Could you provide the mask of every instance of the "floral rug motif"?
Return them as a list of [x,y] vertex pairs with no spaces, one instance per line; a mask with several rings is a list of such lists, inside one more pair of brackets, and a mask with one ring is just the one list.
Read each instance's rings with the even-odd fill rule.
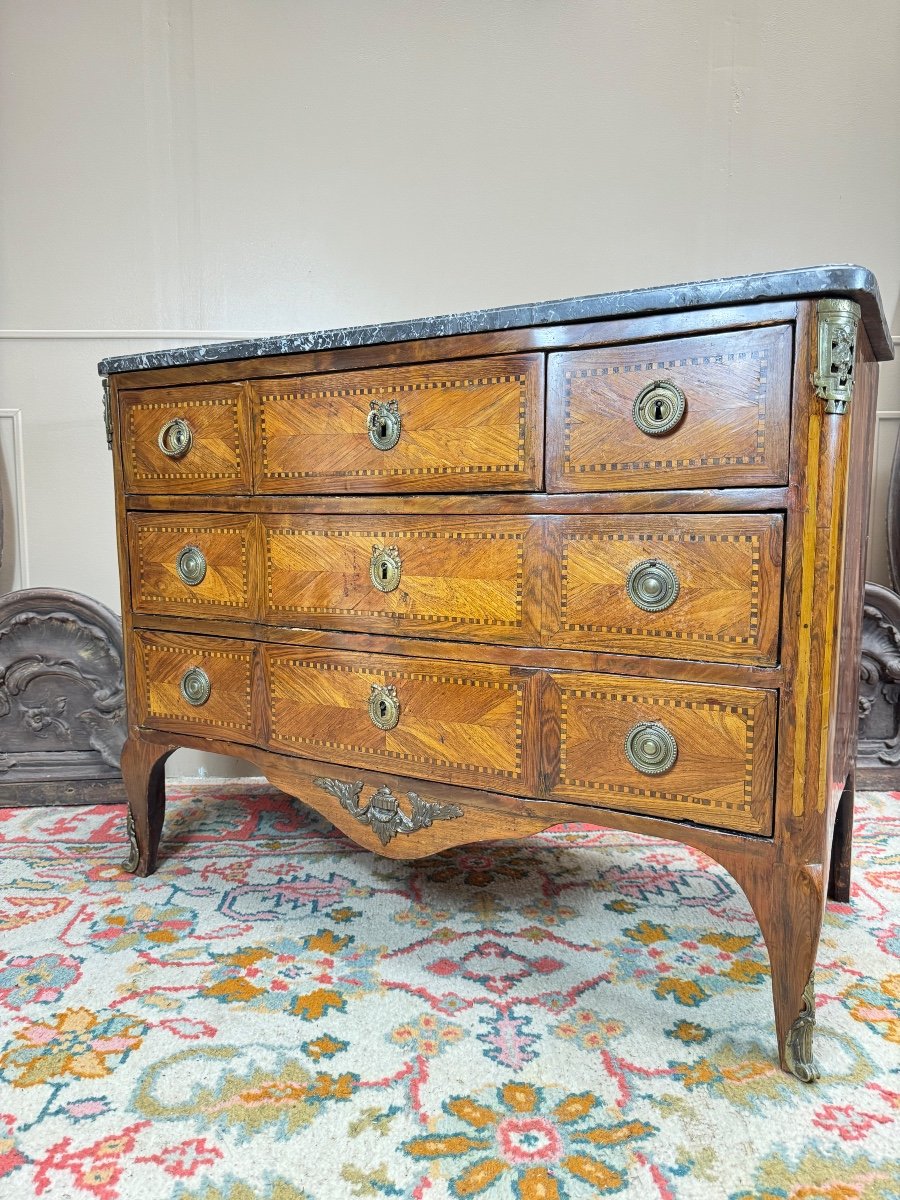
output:
[[867,794],[858,799],[852,905],[828,905],[817,967],[817,1086],[803,1085],[777,1068],[767,953],[745,897],[726,873],[697,851],[646,837],[570,826],[523,841],[467,847],[413,863],[386,861],[357,848],[315,814],[264,784],[243,781],[171,787],[160,870],[148,881],[124,874],[124,815],[120,808],[0,810],[0,1198],[8,1200],[349,1200],[353,1198],[563,1200],[610,1196],[653,1200],[898,1200],[900,1185],[900,796]]

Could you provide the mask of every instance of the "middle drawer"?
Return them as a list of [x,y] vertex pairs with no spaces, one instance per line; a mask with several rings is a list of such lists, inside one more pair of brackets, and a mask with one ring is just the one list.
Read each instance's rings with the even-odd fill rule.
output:
[[133,609],[139,613],[257,620],[272,625],[624,654],[766,665],[778,661],[783,517],[778,514],[647,514],[540,517],[237,515],[131,513],[129,523]]

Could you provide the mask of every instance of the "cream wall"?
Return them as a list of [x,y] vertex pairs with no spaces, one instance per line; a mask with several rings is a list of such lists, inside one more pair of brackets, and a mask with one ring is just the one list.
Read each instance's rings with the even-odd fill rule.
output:
[[[829,261],[864,263],[877,273],[893,329],[900,330],[900,2],[885,0],[798,0],[414,0],[0,0],[0,409],[21,410],[26,543],[14,549],[33,584],[82,589],[118,609],[110,461],[103,438],[96,361],[105,355],[176,343],[382,320]],[[883,512],[885,477],[900,414],[900,367],[883,376],[876,499]],[[882,518],[876,512],[870,577],[885,578]]]

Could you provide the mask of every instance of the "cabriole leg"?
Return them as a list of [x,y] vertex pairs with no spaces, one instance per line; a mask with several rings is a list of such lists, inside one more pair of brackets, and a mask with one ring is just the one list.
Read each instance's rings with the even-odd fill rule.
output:
[[813,1035],[815,1016],[813,975],[824,907],[822,870],[816,865],[787,865],[777,863],[741,882],[760,924],[769,954],[776,1029],[781,1066],[804,1082],[813,1082],[819,1077],[813,1058]]
[[128,803],[127,825],[130,844],[129,854],[122,868],[143,877],[151,875],[156,869],[157,855],[165,813],[165,762],[175,748],[143,741],[139,738],[130,737],[123,748],[121,762],[123,777]]
[[849,903],[850,899],[852,840],[855,791],[855,764],[850,769],[837,809],[831,852],[827,898],[840,903]]

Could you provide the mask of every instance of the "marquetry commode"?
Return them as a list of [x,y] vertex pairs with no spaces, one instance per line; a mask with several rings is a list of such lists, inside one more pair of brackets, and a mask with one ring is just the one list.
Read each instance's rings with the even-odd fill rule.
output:
[[873,276],[859,267],[826,267],[386,325],[144,354],[101,362],[115,465],[129,722],[123,765],[130,806],[131,871],[153,872],[165,812],[163,762],[177,745],[241,755],[372,851],[413,858],[462,842],[527,835],[564,821],[586,821],[677,839],[704,850],[733,874],[753,906],[769,949],[781,1065],[812,1080],[812,975],[826,895],[848,900],[857,667],[877,361],[893,354]]

